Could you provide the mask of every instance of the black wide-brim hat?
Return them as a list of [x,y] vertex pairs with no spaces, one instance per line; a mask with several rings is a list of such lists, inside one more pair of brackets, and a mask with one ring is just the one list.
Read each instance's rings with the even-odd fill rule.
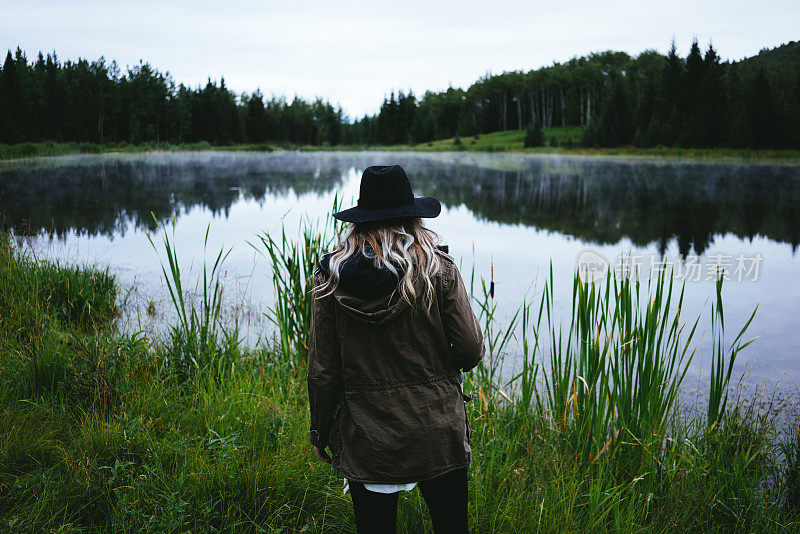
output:
[[363,173],[360,185],[360,193],[357,206],[332,214],[335,218],[347,222],[357,223],[409,217],[433,218],[438,216],[441,211],[441,203],[434,197],[414,197],[410,182],[404,170],[398,164],[388,166],[371,166],[366,168]]

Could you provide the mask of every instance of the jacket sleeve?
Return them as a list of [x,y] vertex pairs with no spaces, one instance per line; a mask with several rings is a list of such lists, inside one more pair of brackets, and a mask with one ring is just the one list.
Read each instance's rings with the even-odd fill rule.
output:
[[443,299],[442,318],[445,334],[450,344],[452,357],[459,368],[468,371],[475,367],[484,356],[485,352],[482,332],[477,318],[470,304],[469,297],[460,273],[455,265],[451,263],[447,275],[443,281]]
[[[323,448],[327,446],[334,415],[343,393],[343,389],[340,348],[336,331],[333,297],[329,295],[319,299],[312,293],[310,325],[308,345],[307,376],[310,410],[310,420],[309,435],[311,443],[315,446]],[[317,271],[314,276],[313,286],[317,287],[324,279],[322,274]]]

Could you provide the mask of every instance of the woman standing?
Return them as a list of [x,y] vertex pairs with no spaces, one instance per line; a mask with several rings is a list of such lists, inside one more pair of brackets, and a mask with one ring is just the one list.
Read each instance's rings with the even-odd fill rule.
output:
[[432,197],[414,197],[409,180],[400,166],[369,166],[362,175],[358,206],[333,214],[337,219],[353,223],[347,236],[332,253],[325,254],[315,271],[308,353],[308,386],[311,412],[310,439],[320,460],[331,463],[350,489],[358,532],[395,532],[398,492],[418,485],[429,508],[435,531],[467,533],[467,469],[471,460],[470,431],[464,404],[471,398],[463,393],[461,372],[474,368],[484,355],[483,336],[458,269],[444,247],[438,246],[438,236],[422,224],[421,218],[438,216],[441,204]]

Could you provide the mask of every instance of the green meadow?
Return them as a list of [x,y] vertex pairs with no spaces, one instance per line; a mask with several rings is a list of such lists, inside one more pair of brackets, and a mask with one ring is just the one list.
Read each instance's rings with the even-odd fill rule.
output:
[[[253,236],[252,245],[270,259],[277,303],[266,312],[275,326],[254,349],[243,344],[235,321],[223,321],[221,273],[226,251],[207,251],[197,293],[188,299],[185,290],[198,282],[184,274],[168,227],[153,247],[160,257],[175,319],[162,334],[117,328],[123,289],[105,268],[46,262],[23,250],[14,236],[1,235],[0,247],[0,529],[11,532],[354,532],[350,501],[329,465],[317,461],[307,439],[308,417],[304,345],[308,325],[310,272],[320,251],[327,250],[342,230],[326,221],[305,224],[298,233]],[[532,300],[520,303],[511,317],[498,319],[492,281],[465,271],[485,333],[488,357],[465,378],[465,390],[474,397],[467,405],[472,431],[473,463],[470,472],[470,526],[474,532],[569,532],[795,531],[800,525],[800,440],[793,407],[763,392],[737,390],[732,366],[750,342],[746,325],[725,325],[723,285],[702,317],[681,316],[683,290],[663,277],[648,284],[610,278],[596,284],[575,279],[571,287],[555,287],[551,276]],[[701,335],[712,336],[714,351],[703,404],[681,402],[682,382]],[[431,524],[421,494],[416,490],[401,495],[398,523],[401,532],[430,532]],[[524,355],[515,377],[500,377],[500,365],[513,346]],[[572,313],[560,318],[553,309],[553,294],[572,294]]]
[[422,144],[410,145],[397,145],[390,148],[425,151],[511,152],[517,152],[547,154],[565,154],[603,156],[627,156],[730,159],[745,160],[793,160],[800,159],[800,150],[786,150],[727,148],[691,148],[660,146],[650,147],[639,147],[632,145],[613,147],[589,147],[581,146],[581,137],[584,129],[578,126],[548,128],[543,130],[544,144],[538,147],[524,148],[525,130],[510,130],[470,136],[437,140]]

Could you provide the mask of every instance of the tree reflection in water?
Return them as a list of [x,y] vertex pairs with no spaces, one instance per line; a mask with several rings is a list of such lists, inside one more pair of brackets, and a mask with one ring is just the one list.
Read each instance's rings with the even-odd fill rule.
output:
[[744,239],[760,235],[796,248],[800,239],[800,167],[789,165],[626,160],[507,154],[351,153],[313,153],[235,154],[211,152],[192,154],[113,155],[57,158],[0,164],[0,222],[18,234],[63,237],[68,231],[91,235],[122,235],[130,222],[137,228],[155,229],[151,212],[163,220],[201,205],[216,214],[226,214],[239,199],[260,199],[289,193],[326,192],[339,188],[348,170],[391,161],[401,164],[411,176],[417,194],[435,195],[449,206],[464,205],[481,219],[536,227],[572,236],[589,243],[612,244],[626,238],[639,247],[655,243],[662,252],[674,238],[681,254],[706,252],[715,235],[733,234]]

